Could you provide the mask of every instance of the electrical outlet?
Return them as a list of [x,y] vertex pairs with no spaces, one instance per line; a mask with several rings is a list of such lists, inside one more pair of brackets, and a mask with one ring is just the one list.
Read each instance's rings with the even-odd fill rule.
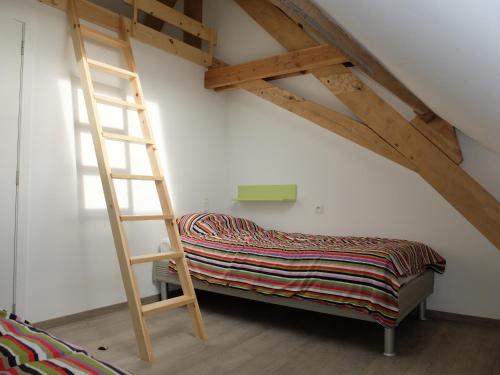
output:
[[321,203],[316,203],[314,207],[316,215],[317,214],[323,214],[324,212],[324,205]]

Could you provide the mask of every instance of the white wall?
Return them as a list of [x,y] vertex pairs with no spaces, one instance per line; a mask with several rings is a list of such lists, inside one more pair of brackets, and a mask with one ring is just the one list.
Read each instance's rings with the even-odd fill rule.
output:
[[[264,226],[299,231],[332,234],[375,235],[412,239],[428,243],[448,259],[448,271],[437,279],[437,290],[430,302],[430,308],[459,313],[500,318],[500,301],[498,297],[500,253],[444,200],[415,174],[273,105],[244,92],[214,93],[203,89],[203,68],[139,43],[133,43],[137,61],[167,175],[170,179],[175,210],[178,214],[203,209],[207,197],[211,210],[228,212],[252,218]],[[73,109],[71,78],[75,73],[73,52],[64,13],[29,0],[0,2],[0,12],[27,22],[27,35],[21,188],[21,249],[20,312],[34,322],[124,301],[124,296],[106,214],[83,209],[80,160]],[[232,64],[277,53],[284,50],[229,0],[211,0],[206,7],[209,23],[220,30],[217,56]],[[238,183],[298,183],[300,200],[295,204],[238,205],[232,202]],[[500,198],[499,157],[461,134],[466,168],[496,196]],[[308,76],[278,83],[327,106],[349,113],[322,86]],[[131,249],[146,251],[154,248],[164,233],[160,225],[151,229],[139,225],[132,234]],[[146,265],[138,273],[144,296],[156,292]],[[325,205],[325,214],[316,216],[312,209],[317,202]],[[399,103],[400,108],[406,116],[411,111]],[[389,101],[398,102],[391,95],[384,93]],[[106,51],[98,51],[103,56],[109,57]]]
[[[230,163],[230,175],[226,193],[227,212],[253,219],[265,227],[313,233],[396,237],[428,243],[447,259],[448,267],[445,274],[437,277],[436,291],[428,303],[431,309],[495,318],[500,318],[500,300],[498,294],[500,283],[500,252],[471,225],[433,189],[417,175],[377,155],[246,92],[234,91],[227,95],[228,153],[226,158]],[[279,53],[284,50],[230,0],[210,2],[208,21],[220,30],[217,56],[228,62],[236,63]],[[482,183],[491,193],[500,199],[499,157],[460,133],[460,139],[465,159],[463,167]],[[231,203],[238,184],[276,184],[297,182],[299,191],[297,203]],[[325,88],[311,77],[298,77],[277,82],[283,87],[345,113],[350,113]],[[396,105],[403,115],[410,117],[412,112],[391,95],[374,86],[385,98]],[[315,203],[324,204],[325,214],[314,214]]]
[[[116,303],[125,299],[106,211],[84,209],[82,176],[88,169],[80,167],[80,139],[76,129],[72,83],[79,81],[71,79],[76,73],[73,49],[65,13],[30,0],[8,0],[0,2],[0,14],[25,21],[27,25],[25,109],[23,141],[22,202],[22,263],[19,311],[30,320],[39,321]],[[203,68],[143,44],[133,43],[136,59],[166,175],[169,179],[175,209],[177,214],[204,209],[206,199],[210,207],[219,208],[222,197],[224,134],[224,97],[203,89]],[[153,252],[166,232],[160,223],[130,223],[131,249],[134,254]],[[156,289],[151,280],[151,270],[146,264],[137,268],[143,297],[155,293]],[[97,59],[114,58],[109,52],[93,48]],[[144,193],[134,187],[131,196],[139,205]]]

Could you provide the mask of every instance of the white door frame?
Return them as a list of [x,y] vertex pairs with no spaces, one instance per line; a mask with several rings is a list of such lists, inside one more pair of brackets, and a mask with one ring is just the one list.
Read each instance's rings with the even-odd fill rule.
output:
[[7,301],[2,302],[6,304],[11,304],[11,306],[4,306],[16,312],[17,282],[17,259],[19,200],[19,180],[22,110],[23,78],[25,23],[13,18],[5,18],[0,21],[7,28],[3,31],[12,36],[4,35],[2,39],[9,45],[3,52],[11,56],[5,56],[6,60],[15,60],[15,65],[9,65],[5,71],[9,76],[8,81],[12,82],[12,86],[8,82],[2,95],[7,101],[6,105],[11,107],[6,109],[5,120],[8,127],[5,131],[8,137],[6,141],[10,144],[5,145],[7,154],[3,155],[6,168],[2,186],[2,194],[6,194],[2,199],[7,199],[4,213],[6,221],[2,231],[2,246],[7,246],[1,250],[7,252],[2,269],[6,272],[4,276],[6,282],[2,291],[2,295],[7,297]]
[[29,178],[30,163],[29,156],[29,152],[30,138],[30,113],[31,91],[27,88],[31,87],[33,66],[32,65],[33,42],[30,38],[32,28],[31,23],[13,16],[11,19],[21,24],[22,30],[22,49],[20,75],[18,118],[17,170],[16,200],[15,205],[14,263],[13,298],[14,303],[13,311],[26,317],[28,308],[26,299],[27,293],[26,277],[28,270],[28,226]]
[[26,23],[16,19],[15,21],[20,23],[22,32],[21,51],[21,59],[19,77],[20,83],[19,88],[17,136],[17,159],[16,182],[15,205],[14,241],[14,253],[13,276],[13,302],[12,311],[17,314],[17,299],[18,271],[19,235],[20,191],[21,152],[21,147],[23,123],[23,101],[24,85],[23,87],[24,79],[24,64],[26,27]]

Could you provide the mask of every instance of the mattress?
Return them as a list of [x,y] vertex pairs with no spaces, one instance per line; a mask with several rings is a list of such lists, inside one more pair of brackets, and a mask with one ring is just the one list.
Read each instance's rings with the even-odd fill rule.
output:
[[[338,307],[353,309],[370,315],[384,327],[395,327],[399,314],[398,293],[401,287],[429,268],[439,272],[444,272],[446,262],[439,254],[425,244],[405,240],[363,237],[330,236],[290,233],[274,230],[267,230],[248,220],[220,214],[204,213],[185,215],[178,220],[179,230],[192,277],[209,284],[255,291],[259,293],[334,305]],[[175,263],[171,262],[171,270],[175,273]]]
[[[420,272],[412,275],[406,276],[397,276],[398,283],[403,287],[405,285],[422,275],[426,271],[422,271]],[[171,249],[170,242],[168,238],[163,238],[159,246],[159,252],[167,252],[171,251]]]

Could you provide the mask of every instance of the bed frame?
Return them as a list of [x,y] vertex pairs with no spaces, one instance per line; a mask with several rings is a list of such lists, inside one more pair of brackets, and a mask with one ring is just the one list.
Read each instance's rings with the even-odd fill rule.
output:
[[[297,300],[276,296],[268,296],[251,291],[247,291],[229,287],[210,285],[204,283],[193,279],[195,289],[252,300],[323,313],[333,315],[374,322],[377,322],[371,315],[365,314],[352,309],[344,309],[331,305],[327,305],[306,301]],[[419,307],[419,317],[422,321],[426,319],[426,298],[433,293],[434,287],[434,271],[428,270],[421,275],[404,285],[399,292],[399,297],[400,315],[397,321],[398,324],[417,307]],[[161,284],[161,299],[168,299],[169,284],[180,285],[177,275],[168,271],[168,261],[155,261],[153,267],[153,279]],[[395,328],[384,328],[384,350],[383,354],[390,357],[395,356]]]

